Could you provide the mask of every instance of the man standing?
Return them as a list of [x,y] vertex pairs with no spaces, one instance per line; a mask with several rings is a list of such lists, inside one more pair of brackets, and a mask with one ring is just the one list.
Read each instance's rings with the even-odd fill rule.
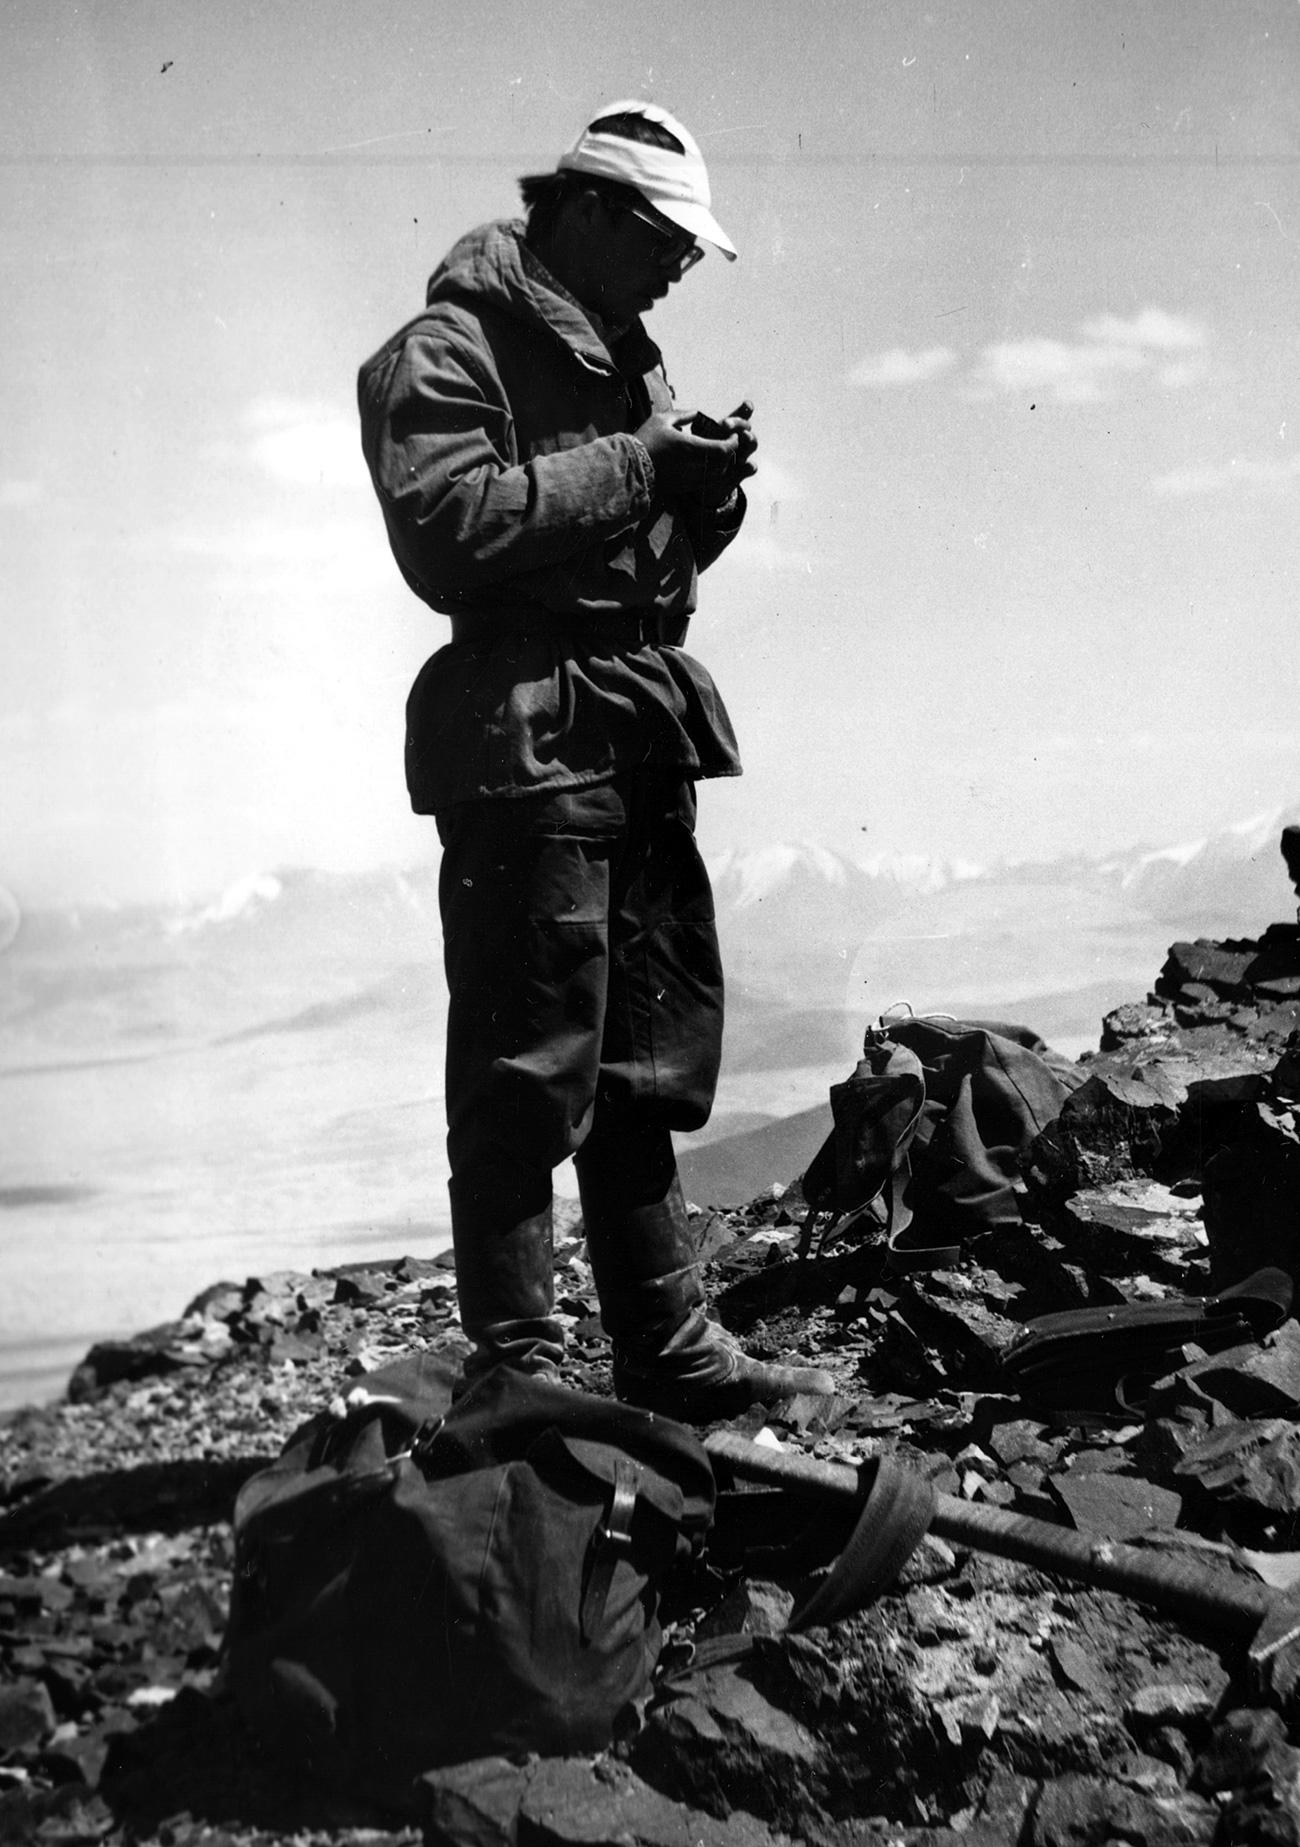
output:
[[757,1364],[706,1313],[670,1135],[706,1122],[720,1065],[722,984],[710,887],[694,841],[695,781],[740,772],[732,726],[708,672],[681,650],[701,571],[739,530],[754,443],[747,406],[701,435],[676,407],[641,319],[703,255],[699,239],[736,257],[711,211],[706,168],[689,132],[657,105],[627,100],[601,113],[550,173],[521,181],[527,221],[487,224],[457,243],[429,281],[426,308],[360,369],[363,445],[398,566],[416,595],[451,618],[451,639],[420,671],[408,701],[407,776],[414,809],[435,815],[443,848],[440,893],[450,1000],[446,1084],[454,1250],[469,1377],[497,1363],[553,1373],[564,1341],[553,1311],[551,1196],[553,1167],[574,1154],[588,1246],[621,1399],[701,1422],[794,1392],[834,1389],[825,1372]]

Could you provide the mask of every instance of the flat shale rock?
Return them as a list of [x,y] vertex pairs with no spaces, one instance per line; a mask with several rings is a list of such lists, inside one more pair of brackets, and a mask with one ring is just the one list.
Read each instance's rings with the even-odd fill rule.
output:
[[622,1764],[610,1759],[543,1759],[521,1763],[493,1757],[429,1773],[421,1781],[425,1804],[424,1847],[514,1847],[521,1841],[532,1847],[774,1847],[786,1841],[746,1812],[722,1818],[685,1807],[653,1789]]
[[1029,1837],[1033,1847],[1104,1847],[1113,1842],[1133,1843],[1133,1847],[1210,1847],[1217,1837],[1218,1809],[1212,1804],[1185,1791],[1165,1797],[1153,1797],[1108,1779],[1071,1775],[1045,1784],[1035,1805]]
[[1241,1419],[1269,1413],[1295,1412],[1300,1406],[1300,1322],[1290,1318],[1259,1344],[1233,1348],[1197,1361],[1186,1368],[1186,1376],[1199,1390]]
[[7,1756],[23,1747],[42,1742],[55,1728],[55,1714],[49,1692],[42,1682],[24,1678],[0,1687],[0,1756]]
[[1207,1151],[1232,1143],[1248,1108],[1265,1096],[1278,1050],[1240,1039],[1227,1046],[1193,1053],[1184,1046],[1152,1049],[1135,1058],[1129,1049],[1102,1054],[1090,1063],[1088,1080],[1066,1099],[1059,1117],[1036,1138],[1029,1155],[1029,1174],[1050,1199],[1143,1176],[1170,1182],[1199,1174]]
[[1128,1541],[1153,1529],[1170,1529],[1177,1525],[1182,1509],[1182,1496],[1137,1476],[1072,1471],[1049,1477],[1048,1487],[1069,1512],[1071,1522],[1078,1530],[1107,1540]]
[[720,1666],[692,1676],[681,1692],[654,1711],[633,1749],[632,1762],[658,1787],[719,1817],[741,1808],[780,1824],[795,1819],[805,1805],[810,1778],[815,1783],[822,1750],[807,1728],[762,1695],[749,1677],[734,1666]]
[[1193,1768],[1193,1787],[1205,1794],[1217,1794],[1225,1800],[1221,1839],[1226,1843],[1260,1843],[1272,1847],[1295,1847],[1300,1841],[1300,1750],[1288,1743],[1285,1725],[1276,1711],[1260,1708],[1239,1708],[1228,1713],[1216,1727]]
[[1180,941],[1172,945],[1155,985],[1157,994],[1175,999],[1185,994],[1196,1001],[1205,989],[1225,1000],[1244,1002],[1263,996],[1277,1000],[1300,993],[1300,932],[1295,924],[1272,924],[1259,939],[1243,939]]
[[1200,1218],[1200,1197],[1181,1194],[1145,1175],[1080,1190],[1061,1202],[1049,1219],[1053,1231],[1069,1251],[1072,1261],[1107,1278],[1124,1277],[1136,1271],[1181,1284],[1189,1264],[1203,1257],[1209,1239]]
[[126,1341],[110,1341],[94,1344],[72,1374],[66,1391],[72,1403],[92,1398],[113,1384],[177,1372],[189,1367],[207,1367],[228,1348],[231,1336],[223,1324],[195,1315],[147,1331]]
[[1103,1017],[1099,1046],[1102,1053],[1124,1050],[1131,1056],[1138,1056],[1144,1048],[1154,1049],[1178,1040],[1178,1028],[1171,1001],[1154,995],[1145,1002],[1125,1003]]
[[1263,1514],[1295,1514],[1300,1512],[1300,1428],[1291,1417],[1275,1417],[1233,1421],[1209,1432],[1187,1447],[1174,1469],[1177,1477],[1196,1482],[1219,1501],[1241,1504]]

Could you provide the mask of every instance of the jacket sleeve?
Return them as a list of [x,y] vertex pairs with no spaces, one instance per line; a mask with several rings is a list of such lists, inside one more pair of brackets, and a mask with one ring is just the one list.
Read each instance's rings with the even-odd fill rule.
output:
[[617,432],[518,463],[510,408],[485,355],[452,337],[426,331],[413,334],[379,362],[363,368],[359,382],[363,446],[398,561],[407,575],[435,597],[450,598],[551,566],[638,523],[650,509],[654,488],[654,467],[643,445],[632,435]]
[[682,498],[677,501],[676,510],[685,527],[693,549],[697,570],[704,571],[718,558],[739,532],[747,509],[747,502],[742,488],[737,488],[733,502],[723,510],[711,508]]

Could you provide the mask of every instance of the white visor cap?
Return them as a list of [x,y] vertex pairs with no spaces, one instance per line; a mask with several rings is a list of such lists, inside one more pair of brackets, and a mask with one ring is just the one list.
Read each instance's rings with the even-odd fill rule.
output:
[[729,260],[735,260],[738,252],[711,212],[711,195],[706,167],[695,139],[677,119],[657,105],[638,99],[624,99],[601,109],[595,121],[618,115],[639,115],[665,128],[682,143],[684,153],[611,134],[584,131],[558,162],[557,171],[574,171],[612,180],[637,189],[658,213],[695,238],[702,239],[720,249]]

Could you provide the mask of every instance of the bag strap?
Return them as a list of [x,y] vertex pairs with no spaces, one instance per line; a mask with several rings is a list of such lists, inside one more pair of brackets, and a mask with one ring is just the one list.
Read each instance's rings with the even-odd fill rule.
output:
[[885,1457],[876,1458],[873,1480],[850,1539],[828,1573],[789,1620],[788,1629],[798,1632],[834,1621],[877,1600],[891,1584],[928,1529],[935,1510],[934,1490],[929,1480]]
[[[961,1244],[933,1245],[905,1245],[899,1242],[911,1225],[913,1215],[909,1206],[905,1210],[901,1223],[895,1223],[891,1201],[891,1215],[887,1246],[888,1255],[882,1277],[887,1278],[905,1273],[949,1269],[959,1263],[961,1256]],[[899,1198],[910,1176],[910,1161],[894,1177],[893,1186]]]
[[[837,1126],[803,1180],[810,1193],[809,1178],[836,1146],[842,1129],[836,1097],[850,1093],[858,1076],[873,1059],[910,1054],[916,1073],[900,1073],[897,1080],[901,1087],[914,1074],[913,1103],[905,1118],[892,1126],[889,1174],[870,1197],[846,1208],[832,1205],[818,1244],[818,1255],[883,1199],[886,1240],[886,1275],[950,1268],[960,1261],[961,1244],[911,1245],[902,1242],[914,1216],[907,1196],[912,1177],[909,1151],[925,1112],[928,1085],[917,1053],[892,1033],[888,1014],[882,1014],[878,1026],[868,1028],[864,1038],[863,1057],[854,1075],[843,1085],[832,1087],[831,1098]],[[809,1203],[797,1246],[797,1260],[803,1265],[811,1254],[819,1217],[826,1204],[823,1188],[814,1195],[822,1204]],[[884,1082],[883,1070],[870,1074]],[[879,1129],[883,1116],[872,1120]]]
[[[935,1512],[935,1492],[928,1479],[885,1457],[875,1459],[871,1484],[849,1540],[827,1573],[788,1621],[782,1633],[801,1633],[861,1610],[883,1595],[926,1533]],[[713,1636],[694,1645],[689,1660],[662,1676],[669,1685],[701,1670],[745,1659],[754,1649],[753,1634]]]
[[618,1559],[629,1556],[631,1545],[631,1527],[637,1496],[638,1474],[628,1458],[620,1454],[615,1456],[615,1480],[606,1521],[593,1535],[589,1550],[585,1583],[580,1610],[580,1633],[582,1646],[588,1646],[603,1624],[605,1607]]

